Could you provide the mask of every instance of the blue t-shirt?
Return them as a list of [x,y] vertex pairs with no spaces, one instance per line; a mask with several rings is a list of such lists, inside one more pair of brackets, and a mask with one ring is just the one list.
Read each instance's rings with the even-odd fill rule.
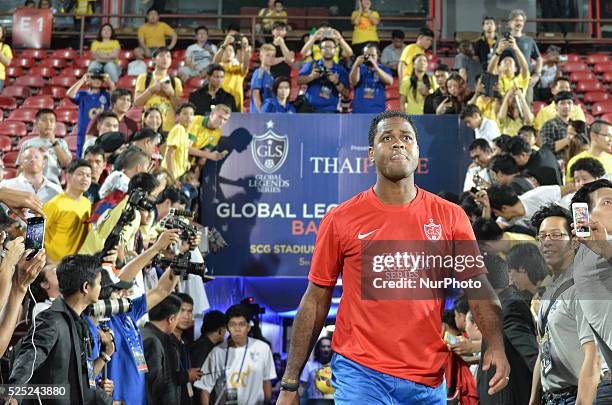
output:
[[[316,112],[336,112],[338,109],[339,97],[339,93],[334,85],[323,76],[309,83],[305,95],[306,99]],[[340,82],[348,89],[349,84],[349,79],[347,70],[342,66],[335,63],[330,70],[339,75]],[[307,62],[299,72],[299,76],[306,76],[310,74],[315,63],[316,63],[320,70],[324,65],[323,60]]]
[[113,381],[115,386],[113,395],[113,399],[119,401],[123,401],[127,404],[142,405],[147,405],[145,385],[145,374],[139,373],[134,357],[132,354],[132,348],[139,350],[144,354],[144,348],[140,331],[136,324],[139,319],[147,313],[147,308],[146,295],[142,295],[132,301],[132,308],[130,312],[113,316],[109,321],[109,325],[114,334],[116,352],[113,355],[107,369],[109,379]]
[[[362,64],[359,69],[360,78],[354,90],[354,96],[352,106],[352,113],[380,113],[385,111],[386,105],[385,86],[377,73],[373,70]],[[386,74],[392,75],[391,70],[380,63],[379,66]]]
[[[101,341],[97,326],[93,322],[89,315],[84,317],[87,322],[92,340],[92,350],[91,355],[89,359],[92,363],[100,357],[101,349]],[[96,377],[96,382],[102,376],[100,372]]]
[[262,106],[261,112],[266,113],[296,113],[294,106],[288,102],[283,107],[275,96],[274,98],[268,99]]
[[273,87],[274,79],[272,75],[265,70],[261,68],[257,68],[254,72],[252,76],[251,84],[250,113],[257,113],[261,111],[258,111],[252,96],[253,90],[258,89],[260,90],[260,95],[262,107],[266,100],[271,98],[275,98],[273,91]]
[[92,93],[88,90],[79,90],[74,99],[74,103],[78,105],[78,121],[77,126],[78,130],[77,135],[77,156],[79,159],[82,155],[82,149],[85,139],[86,131],[92,118],[99,113],[107,110],[110,106],[110,95],[105,89],[97,93]]

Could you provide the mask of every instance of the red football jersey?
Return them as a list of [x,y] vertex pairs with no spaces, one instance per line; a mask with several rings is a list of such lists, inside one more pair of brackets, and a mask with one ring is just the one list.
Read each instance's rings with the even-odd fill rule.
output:
[[[308,280],[318,285],[335,286],[338,276],[342,274],[343,293],[337,315],[333,343],[334,351],[364,366],[386,374],[433,387],[438,386],[443,380],[443,369],[448,357],[447,347],[442,338],[442,316],[444,309],[444,298],[430,299],[398,299],[391,290],[387,299],[381,298],[379,289],[377,299],[368,299],[371,278],[364,278],[362,271],[366,243],[388,243],[384,241],[412,241],[424,244],[436,241],[457,246],[458,241],[467,241],[474,255],[479,255],[469,220],[460,207],[419,188],[415,198],[407,205],[384,205],[370,188],[328,212],[320,224]],[[454,273],[456,279],[462,281],[487,272],[484,266]],[[367,284],[362,291],[362,283]],[[395,246],[390,242],[387,246]]]

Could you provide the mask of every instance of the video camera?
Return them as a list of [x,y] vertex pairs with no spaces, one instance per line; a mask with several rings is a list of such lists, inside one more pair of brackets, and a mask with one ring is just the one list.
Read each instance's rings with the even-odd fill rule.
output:
[[104,318],[109,318],[115,315],[131,311],[132,307],[132,301],[127,298],[120,298],[118,299],[111,299],[99,300],[95,303],[90,305],[86,308],[85,313],[90,316],[95,317],[99,319]]

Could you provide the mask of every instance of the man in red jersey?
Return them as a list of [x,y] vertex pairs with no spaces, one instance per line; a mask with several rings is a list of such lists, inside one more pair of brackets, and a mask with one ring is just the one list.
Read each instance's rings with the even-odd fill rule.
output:
[[[444,298],[413,295],[413,299],[398,299],[396,284],[387,284],[388,290],[371,291],[382,286],[379,277],[370,278],[369,271],[384,271],[375,268],[381,261],[372,260],[372,267],[363,264],[369,259],[377,259],[366,252],[371,244],[383,243],[383,251],[391,251],[396,242],[408,241],[422,247],[430,241],[451,245],[454,252],[461,241],[473,244],[474,236],[468,219],[461,208],[415,186],[414,175],[419,159],[416,128],[407,114],[396,111],[387,111],[375,117],[369,129],[369,158],[376,164],[377,180],[374,186],[333,209],[321,221],[313,257],[308,286],[295,319],[287,367],[281,384],[282,390],[277,405],[296,405],[299,401],[297,390],[299,374],[319,335],[329,310],[333,290],[339,275],[343,276],[343,295],[337,315],[332,347],[334,351],[332,365],[336,404],[401,404],[438,405],[447,404],[443,375],[448,353],[441,335]],[[486,278],[484,267],[473,266],[467,271],[459,270],[458,261],[453,266],[455,279],[469,286],[465,289],[473,316],[486,341],[491,343],[483,357],[483,371],[493,367],[495,372],[489,383],[489,394],[501,391],[507,384],[510,369],[504,351],[499,303]],[[401,255],[397,253],[382,259],[386,263]]]

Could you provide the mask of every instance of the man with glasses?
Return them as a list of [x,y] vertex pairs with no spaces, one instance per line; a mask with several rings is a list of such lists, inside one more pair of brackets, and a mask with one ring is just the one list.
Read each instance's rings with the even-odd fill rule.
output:
[[567,165],[566,176],[566,182],[570,182],[573,181],[573,177],[572,168],[576,161],[582,158],[592,158],[598,160],[604,167],[606,173],[612,173],[612,155],[609,150],[612,150],[612,124],[603,120],[596,120],[591,125],[589,135],[590,133],[590,143],[588,149],[576,155],[570,159]]
[[534,369],[530,405],[544,404],[592,403],[596,393],[599,369],[597,358],[598,354],[593,335],[577,298],[573,277],[575,250],[571,240],[571,215],[567,210],[555,204],[551,204],[542,208],[534,214],[531,223],[537,230],[538,245],[546,263],[552,268],[553,281],[541,298],[541,304],[537,318],[537,325],[539,336],[539,356]]
[[334,113],[338,112],[339,99],[349,97],[349,76],[347,70],[339,64],[334,62],[334,57],[337,45],[334,39],[330,38],[326,38],[321,41],[321,59],[316,61],[311,61],[305,64],[299,72],[297,81],[298,85],[307,85],[305,97],[315,113]]
[[[272,391],[271,380],[276,379],[276,374],[273,357],[270,348],[265,342],[248,336],[251,328],[250,323],[251,316],[247,308],[239,304],[231,307],[226,311],[227,326],[230,336],[228,340],[212,350],[202,366],[203,377],[194,383],[194,387],[201,389],[200,404],[205,405],[217,403],[221,396],[225,399],[218,403],[241,405],[262,405],[271,403]],[[211,393],[215,394],[216,401],[211,400]]]

